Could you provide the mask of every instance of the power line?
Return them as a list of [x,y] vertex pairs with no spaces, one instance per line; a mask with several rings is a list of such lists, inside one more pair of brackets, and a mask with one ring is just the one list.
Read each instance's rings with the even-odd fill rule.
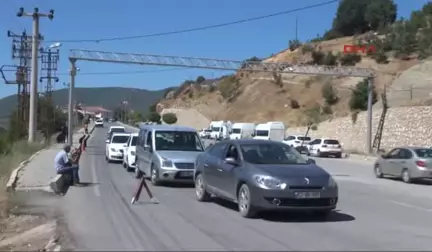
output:
[[96,43],[114,41],[129,40],[145,38],[171,35],[185,33],[198,31],[217,28],[243,23],[265,19],[277,16],[289,14],[295,12],[306,10],[327,5],[334,3],[339,2],[339,0],[332,0],[316,4],[307,6],[275,13],[262,16],[255,17],[229,22],[199,27],[185,29],[174,31],[157,33],[141,35],[106,38],[94,39],[65,40],[57,40],[45,41],[48,43],[58,42],[65,43],[75,43],[94,42]]
[[[178,67],[177,68],[173,68],[156,70],[152,70],[130,71],[110,72],[90,72],[78,73],[79,76],[86,75],[114,75],[141,74],[151,73],[164,72],[177,71],[182,70],[186,70],[191,68]],[[64,73],[60,73],[57,75],[70,75],[70,73],[66,72]],[[226,71],[224,70],[219,70],[222,71]],[[225,70],[228,71],[230,70]]]

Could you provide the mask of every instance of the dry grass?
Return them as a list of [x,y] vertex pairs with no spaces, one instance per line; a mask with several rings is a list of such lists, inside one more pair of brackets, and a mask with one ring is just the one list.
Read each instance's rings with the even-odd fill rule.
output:
[[24,140],[18,142],[12,147],[12,151],[6,155],[1,155],[0,158],[0,218],[7,216],[7,205],[8,207],[7,200],[7,193],[5,189],[8,180],[10,175],[11,171],[19,166],[19,164],[27,159],[33,154],[47,145],[38,143],[30,144]]
[[[321,91],[322,84],[330,82],[338,92],[339,103],[331,107],[333,114],[326,119],[350,115],[348,103],[351,93],[351,89],[362,79],[358,78],[346,78],[282,74],[283,87],[276,85],[271,74],[259,73],[243,73],[240,82],[241,93],[233,102],[228,102],[221,96],[219,92],[205,93],[201,91],[200,95],[185,95],[181,94],[175,99],[162,101],[166,108],[172,107],[183,108],[195,108],[205,116],[212,120],[221,119],[239,121],[248,121],[258,123],[273,120],[282,121],[290,126],[303,125],[307,120],[304,112],[309,109],[325,103]],[[375,69],[377,76],[374,83],[378,92],[382,91],[385,86],[389,87],[395,78],[410,67],[418,63],[418,60],[403,61],[390,58],[389,64],[377,64],[372,58],[364,57],[356,66]],[[269,62],[290,62],[296,64],[307,63],[311,58],[309,53],[303,53],[301,48],[293,51],[285,50],[264,61]],[[329,41],[311,44],[315,47],[325,51],[341,52],[344,44],[350,44],[353,40],[352,36]],[[290,106],[291,100],[296,100],[301,107],[293,110]]]

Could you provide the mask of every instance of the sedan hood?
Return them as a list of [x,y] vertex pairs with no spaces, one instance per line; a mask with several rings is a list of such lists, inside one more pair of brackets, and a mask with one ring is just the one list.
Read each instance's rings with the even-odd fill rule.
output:
[[[301,186],[310,185],[315,185],[326,186],[330,178],[330,174],[318,166],[314,164],[304,164],[302,165],[255,165],[256,167],[265,172],[269,175],[279,179],[286,182],[290,185],[303,185]],[[305,182],[307,178],[308,182]]]
[[174,162],[189,162],[194,163],[198,155],[202,154],[204,152],[186,151],[157,151],[158,155],[162,157],[163,158],[172,160]]

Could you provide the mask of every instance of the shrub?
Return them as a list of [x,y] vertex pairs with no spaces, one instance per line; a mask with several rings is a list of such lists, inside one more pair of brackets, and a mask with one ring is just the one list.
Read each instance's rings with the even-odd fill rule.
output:
[[340,61],[341,65],[346,66],[354,66],[359,62],[360,62],[362,58],[361,55],[352,53],[353,54],[344,54],[340,59]]
[[293,99],[291,99],[290,104],[290,105],[292,109],[296,109],[300,108],[300,106],[297,100]]
[[293,51],[300,47],[302,45],[300,41],[298,40],[289,40],[289,47],[290,51]]
[[176,115],[177,114],[171,113],[167,113],[162,116],[162,120],[167,124],[174,124],[176,123],[178,119]]
[[161,119],[161,116],[156,112],[150,112],[149,117],[148,115],[148,120],[151,122],[160,123]]
[[313,52],[314,50],[313,46],[309,45],[310,44],[306,44],[302,46],[302,53],[304,54]]
[[322,91],[322,95],[328,105],[333,105],[337,103],[338,101],[338,97],[335,90],[334,89],[331,82],[327,82],[322,86],[321,93]]
[[232,101],[241,93],[239,87],[240,89],[240,83],[238,79],[234,76],[230,76],[225,78],[224,78],[219,85],[218,88],[223,98],[229,101]]
[[[368,80],[366,79],[357,84],[355,88],[352,92],[351,97],[349,103],[350,109],[353,111],[358,110],[362,111],[367,110],[368,96]],[[373,86],[372,95],[372,104],[376,103],[377,101],[377,94],[374,87]]]

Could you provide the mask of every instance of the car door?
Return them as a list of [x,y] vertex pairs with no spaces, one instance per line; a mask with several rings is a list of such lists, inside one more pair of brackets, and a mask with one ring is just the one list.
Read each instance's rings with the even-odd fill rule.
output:
[[[217,166],[217,172],[215,180],[216,182],[216,187],[220,189],[224,196],[231,199],[236,199],[236,180],[235,169],[239,169],[241,163],[240,154],[239,150],[235,144],[230,144],[227,149],[227,151],[222,160]],[[239,166],[228,164],[224,161],[226,158],[234,158],[238,162]]]
[[217,177],[219,174],[218,167],[222,160],[226,152],[227,144],[223,143],[216,143],[208,150],[207,151],[206,159],[204,160],[203,167],[204,165],[203,173],[206,183],[209,186],[216,189],[217,183]]
[[399,170],[401,169],[400,164],[400,160],[401,156],[400,155],[401,149],[399,148],[395,148],[388,153],[383,161],[380,165],[383,173],[386,174],[395,176],[396,175],[400,175]]
[[131,136],[130,136],[126,144],[125,143],[124,152],[124,156],[123,160],[127,163],[128,157],[128,150],[133,137]]
[[402,148],[399,154],[399,159],[397,160],[398,164],[397,170],[395,170],[395,176],[399,176],[402,175],[402,170],[405,168],[409,168],[411,167],[410,162],[413,157],[413,153],[409,150],[404,148]]
[[150,165],[152,154],[153,143],[152,138],[152,132],[151,130],[147,132],[145,139],[145,143],[142,157],[143,163],[142,167],[140,167],[142,171],[146,174],[150,174]]

